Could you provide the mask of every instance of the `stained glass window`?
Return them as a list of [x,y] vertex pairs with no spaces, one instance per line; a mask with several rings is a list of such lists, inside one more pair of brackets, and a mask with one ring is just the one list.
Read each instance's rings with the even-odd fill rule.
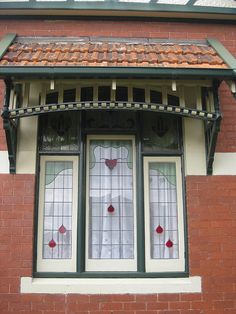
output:
[[89,150],[89,243],[89,259],[134,259],[134,210],[133,177],[133,164],[132,141],[128,140],[91,140]]
[[72,188],[73,190],[72,181],[72,162],[68,161],[46,161],[45,172],[44,212],[43,235],[43,259],[70,259],[72,251]]
[[51,113],[40,117],[40,138],[39,149],[42,151],[78,151],[79,147],[79,118],[78,113],[66,112],[68,113]]
[[[180,119],[172,114],[145,111],[137,109],[98,109],[49,113],[39,116],[39,151],[40,167],[39,186],[39,220],[37,258],[37,271],[71,272],[80,273],[104,271],[110,276],[117,271],[136,272],[140,277],[146,273],[185,272],[185,255],[183,202],[181,162],[183,156]],[[80,101],[112,101],[128,101],[143,102],[148,101],[161,104],[166,97],[171,105],[179,105],[178,93],[150,88],[136,88],[118,85],[115,91],[108,86],[80,87],[63,90],[63,102],[73,102],[80,95]],[[56,102],[58,95],[52,92],[46,100]],[[80,162],[80,173],[78,169],[78,158]]]
[[146,112],[143,115],[143,150],[147,152],[159,152],[179,150],[180,146],[179,127],[178,122],[178,118],[176,117]]
[[167,259],[178,258],[179,255],[178,250],[178,229],[177,206],[176,176],[175,163],[157,162],[155,163],[150,163],[149,172],[149,189],[150,211],[150,226],[151,248],[151,258],[156,259]]
[[136,128],[136,119],[135,112],[131,111],[125,111],[125,115],[123,111],[89,111],[87,112],[86,113],[86,128],[89,129],[100,129],[107,130],[109,133],[109,130],[120,130],[124,131],[125,130],[129,131],[132,130],[134,131]]

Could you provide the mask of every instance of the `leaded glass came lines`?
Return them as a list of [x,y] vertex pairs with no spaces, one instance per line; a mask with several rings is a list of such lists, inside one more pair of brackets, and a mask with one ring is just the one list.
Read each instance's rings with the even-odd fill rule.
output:
[[72,162],[68,161],[47,161],[45,168],[44,211],[43,236],[43,259],[70,259],[72,254],[72,183],[73,169]]
[[134,259],[134,221],[133,190],[133,166],[132,141],[116,140],[92,140],[90,144],[89,181],[89,215],[90,219],[89,224],[89,258],[94,259]]
[[150,226],[151,248],[151,259],[175,259],[179,257],[178,238],[177,200],[176,179],[176,169],[175,163],[159,162],[150,163],[149,174],[149,182],[150,186],[149,190],[150,208]]

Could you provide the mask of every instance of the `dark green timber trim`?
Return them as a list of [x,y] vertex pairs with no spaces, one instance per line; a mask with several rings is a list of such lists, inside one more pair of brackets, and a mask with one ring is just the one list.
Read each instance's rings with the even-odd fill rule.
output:
[[144,193],[141,193],[141,191],[144,191],[143,171],[143,167],[142,144],[142,140],[141,142],[143,131],[143,123],[139,113],[136,114],[137,120],[137,125],[139,126],[137,130],[136,143],[136,152],[137,156],[136,161],[137,162],[136,167],[137,171],[136,172],[137,175],[136,180],[136,196],[137,204],[136,202],[137,220],[137,257],[137,268],[138,272],[145,272],[145,240],[144,207]]
[[86,195],[86,138],[84,133],[82,133],[82,129],[84,129],[84,123],[85,121],[84,112],[80,112],[80,122],[79,126],[80,130],[80,148],[79,163],[78,186],[78,209],[77,232],[77,272],[80,273],[85,271],[85,236],[86,232],[85,228],[86,224],[86,200],[84,196]]
[[61,103],[57,104],[45,105],[34,106],[36,107],[19,108],[8,111],[8,118],[13,119],[46,114],[52,112],[80,111],[91,110],[112,110],[119,111],[130,110],[139,112],[143,111],[147,111],[165,113],[180,116],[199,119],[204,120],[208,120],[213,121],[218,117],[218,113],[209,112],[201,110],[184,107],[153,103],[124,102],[108,101],[100,102],[92,101],[90,102]]
[[228,65],[231,69],[236,70],[236,60],[234,56],[217,40],[215,39],[207,39],[208,43],[213,47],[220,56]]
[[9,164],[10,168],[10,173],[15,173],[16,171],[16,157],[17,137],[17,121],[16,121],[9,119],[9,109],[10,95],[12,86],[12,82],[8,80],[6,81],[5,82],[6,88],[5,95],[5,99],[2,113],[3,123],[3,127],[5,131],[6,138],[8,151]]
[[156,79],[160,78],[183,79],[183,78],[202,79],[210,78],[225,79],[236,77],[236,72],[232,69],[205,69],[191,68],[169,68],[157,67],[155,68],[139,67],[76,67],[68,66],[64,67],[60,66],[56,67],[20,66],[0,66],[0,77],[3,78],[7,77],[22,78],[51,78],[49,79],[58,78],[129,78],[142,78]]
[[2,39],[0,42],[0,60],[3,57],[8,48],[12,43],[15,39],[16,38],[16,34],[6,34]]
[[93,272],[71,273],[64,273],[42,272],[36,272],[32,275],[36,278],[175,278],[188,277],[190,273],[186,272],[171,272],[155,273],[149,272],[151,273],[133,272],[107,272],[103,271],[105,272]]
[[213,171],[213,166],[215,150],[217,142],[218,134],[220,130],[220,126],[222,118],[222,116],[220,113],[220,106],[218,94],[219,81],[214,81],[213,84],[213,92],[214,104],[215,112],[219,114],[216,120],[212,122],[205,122],[206,146],[207,155],[206,157],[207,169],[207,173],[208,175],[212,175]]
[[[0,2],[0,10],[16,10],[18,14],[24,14],[28,11],[32,11],[36,14],[42,14],[42,12],[37,12],[37,10],[44,10],[67,11],[63,14],[65,14],[70,11],[78,11],[78,12],[87,10],[88,11],[120,11],[120,15],[124,11],[137,12],[140,14],[145,14],[146,12],[165,13],[174,13],[195,14],[203,14],[208,15],[217,14],[220,16],[235,15],[235,9],[233,8],[218,7],[202,6],[196,6],[192,4],[180,5],[170,4],[166,4],[154,3],[150,1],[149,3],[138,3],[134,2],[126,3],[122,3],[115,1],[110,0],[106,1],[80,1],[76,2],[72,0],[62,1],[55,1],[51,2],[45,1],[36,2],[31,0],[32,1],[22,2],[17,1],[9,2]],[[94,15],[98,15],[98,13],[94,13]]]

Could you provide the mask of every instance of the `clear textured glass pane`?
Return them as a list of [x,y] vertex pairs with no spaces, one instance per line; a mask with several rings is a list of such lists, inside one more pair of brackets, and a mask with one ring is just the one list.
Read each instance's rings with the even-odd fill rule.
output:
[[81,101],[93,101],[93,87],[82,87],[81,90]]
[[45,188],[44,211],[43,236],[43,259],[70,259],[72,250],[72,183],[73,179],[72,175],[67,175],[72,172],[73,163],[66,161],[46,161],[45,166],[45,178],[48,183],[46,182]]
[[68,90],[64,90],[63,95],[63,102],[75,102],[76,94],[76,89],[70,89]]
[[117,86],[116,91],[116,101],[124,101],[124,102],[128,101],[128,89],[127,87]]
[[147,152],[159,152],[161,151],[166,152],[171,151],[175,151],[180,149],[179,131],[178,122],[178,117],[169,116],[164,114],[153,113],[149,112],[145,112],[143,115],[143,150]]
[[111,87],[109,86],[99,86],[98,89],[98,101],[110,101],[111,95]]
[[172,162],[149,162],[149,185],[150,217],[150,228],[151,250],[150,254],[152,259],[173,259],[179,257],[178,244],[178,229],[177,206],[176,168],[176,164]]
[[139,88],[133,88],[133,101],[136,102],[145,102],[145,89]]
[[[93,140],[90,142],[89,163],[89,214],[90,218],[89,231],[89,258],[110,259],[118,258],[119,259],[134,259],[134,218],[133,195],[133,148],[132,141],[128,140]],[[128,251],[126,252],[126,246]]]
[[46,98],[46,104],[57,104],[58,102],[58,92],[50,92],[52,93],[47,93]]
[[151,103],[163,104],[162,103],[162,93],[158,91],[152,90],[150,90],[150,99]]

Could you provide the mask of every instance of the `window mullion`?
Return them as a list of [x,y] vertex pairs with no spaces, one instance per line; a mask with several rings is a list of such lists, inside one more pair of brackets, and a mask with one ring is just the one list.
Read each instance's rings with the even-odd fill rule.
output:
[[136,168],[137,166],[136,174],[137,172],[136,178],[137,182],[136,183],[136,188],[137,194],[136,192],[137,202],[137,271],[140,272],[145,272],[145,239],[144,216],[144,207],[143,190],[144,186],[143,185],[143,171],[142,148],[141,133],[142,127],[140,116],[141,115],[137,114],[138,124],[141,127],[138,129],[136,149],[137,163]]
[[86,158],[85,139],[84,135],[81,135],[80,154],[79,170],[79,174],[78,199],[78,226],[77,231],[78,229],[77,240],[77,272],[80,273],[84,271],[85,269],[85,240],[84,242],[85,236],[85,207],[86,199],[85,201],[86,185],[86,161],[85,163]]

